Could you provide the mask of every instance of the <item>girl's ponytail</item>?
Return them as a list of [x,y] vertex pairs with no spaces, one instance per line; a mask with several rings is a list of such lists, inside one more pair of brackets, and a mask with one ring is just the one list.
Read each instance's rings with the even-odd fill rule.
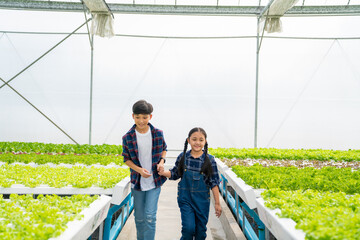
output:
[[204,148],[205,159],[203,165],[201,169],[201,172],[203,172],[207,178],[210,178],[213,172],[212,165],[208,155],[208,144],[206,141]]
[[181,178],[182,176],[184,171],[185,161],[185,157],[187,149],[188,144],[188,140],[186,138],[184,145],[184,149],[183,154],[180,160],[178,168],[178,174]]

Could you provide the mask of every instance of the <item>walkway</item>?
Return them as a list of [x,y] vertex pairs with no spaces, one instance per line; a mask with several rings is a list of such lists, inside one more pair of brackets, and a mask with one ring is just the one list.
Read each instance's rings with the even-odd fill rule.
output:
[[[157,215],[156,232],[155,240],[178,240],[181,236],[181,223],[180,210],[177,204],[177,187],[178,181],[172,181],[168,180],[161,188]],[[207,225],[207,240],[230,240],[234,239],[239,240],[246,240],[246,239],[240,228],[226,204],[224,200],[220,197],[220,201],[223,212],[220,218],[221,222],[215,215],[213,200],[210,207],[209,221]],[[118,240],[136,240],[136,230],[134,217],[132,213],[117,239]],[[168,151],[166,159],[165,169],[172,168],[175,164],[176,157],[179,155],[180,151]]]
[[[167,181],[163,186],[160,196],[158,208],[157,219],[156,240],[171,240],[180,239],[181,235],[181,224],[180,211],[178,207],[176,198],[177,196],[177,185],[178,181]],[[215,215],[213,206],[211,206],[207,235],[208,235],[207,239],[222,240],[226,240],[225,234],[222,228],[219,219]],[[133,213],[129,218],[124,227],[117,240],[136,240],[136,231]]]
[[[179,208],[177,204],[177,187],[178,181],[172,181],[168,180],[162,187],[158,205],[156,232],[155,240],[178,240],[181,236],[181,220]],[[214,207],[211,203],[210,209],[209,220],[207,227],[207,240],[226,240],[226,236],[220,220],[215,216]],[[136,228],[133,214],[132,213],[117,239],[118,240],[136,240]],[[168,152],[167,161],[165,167],[167,169],[172,168],[174,165],[176,157],[179,152],[170,151]],[[223,208],[227,206],[224,205]]]

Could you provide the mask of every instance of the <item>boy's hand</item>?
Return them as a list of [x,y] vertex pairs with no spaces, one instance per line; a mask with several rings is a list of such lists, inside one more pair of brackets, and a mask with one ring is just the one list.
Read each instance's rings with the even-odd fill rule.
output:
[[222,209],[220,203],[215,203],[215,213],[218,218],[219,218],[222,212]]
[[141,171],[139,172],[142,177],[147,178],[151,176],[153,174],[150,174],[148,170],[144,168],[141,168]]

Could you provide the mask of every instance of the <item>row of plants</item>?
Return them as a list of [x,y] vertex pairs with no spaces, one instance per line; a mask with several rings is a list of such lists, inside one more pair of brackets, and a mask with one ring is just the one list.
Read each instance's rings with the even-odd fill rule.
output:
[[99,145],[77,144],[55,144],[49,143],[27,142],[0,142],[0,153],[12,152],[16,153],[20,152],[33,153],[55,153],[62,154],[60,153],[67,154],[103,154],[110,155],[108,154],[119,155],[122,153],[122,145],[111,145],[105,144]]
[[68,197],[60,197],[56,195],[40,195],[36,198],[31,195],[23,195],[11,194],[9,199],[4,199],[2,194],[0,197],[0,239],[7,240],[21,239],[22,240],[34,240],[39,239],[43,240],[60,236],[65,231],[67,223],[76,219],[78,220],[84,217],[79,213],[86,208],[99,197],[96,195],[91,197],[87,195],[75,195]]
[[254,159],[223,159],[225,164],[230,167],[237,165],[245,166],[249,167],[255,164],[259,164],[266,167],[275,166],[289,167],[293,166],[297,168],[313,167],[314,168],[332,167],[341,168],[345,168],[360,169],[360,161],[331,161],[309,160],[276,160],[260,159],[262,160]]
[[122,165],[124,164],[122,155],[102,155],[96,154],[76,155],[72,154],[68,155],[53,154],[41,153],[20,153],[16,154],[12,153],[4,153],[0,155],[0,162],[9,163],[13,163],[17,162],[24,163],[30,163],[32,162],[38,164],[44,164],[51,163],[58,164],[62,163],[69,164],[75,164],[79,163],[80,164],[91,165],[95,164],[106,165],[113,164],[118,165]]
[[296,228],[301,229],[306,233],[306,239],[315,240],[323,239],[326,240],[336,239],[340,240],[349,239],[360,239],[360,194],[348,195],[343,192],[335,192],[311,190],[306,190],[286,191],[278,189],[270,189],[262,193],[262,196],[266,202],[265,205],[271,209],[282,209],[278,216],[284,218],[290,218],[297,223]]
[[352,149],[346,151],[342,150],[334,150],[312,149],[286,149],[264,148],[245,148],[241,149],[231,148],[217,148],[215,149],[209,149],[209,153],[220,159],[259,159],[282,160],[318,160],[325,161],[329,160],[340,161],[360,161],[360,150],[350,150]]
[[[297,150],[267,149],[217,149],[210,152],[216,156],[222,158],[237,176],[245,181],[249,185],[256,189],[266,189],[261,193],[265,201],[265,206],[271,209],[280,209],[279,217],[290,218],[296,222],[296,228],[303,230],[306,234],[306,239],[360,239],[360,192],[360,171],[356,170],[358,165],[352,163],[359,161],[360,154],[358,150],[341,151],[323,150]],[[332,160],[333,167],[322,164],[323,160]],[[240,158],[234,161],[228,161],[232,158]],[[347,166],[356,166],[353,169]]]
[[[123,165],[122,146],[105,144],[99,145],[54,144],[15,142],[0,142],[0,189],[12,187],[16,184],[31,188],[47,186],[57,188],[70,187],[79,188],[100,187],[106,189],[112,188],[129,175],[129,169],[118,166]],[[38,196],[36,200],[30,195],[21,195],[11,194],[9,199],[0,198],[0,239],[33,239],[46,239],[58,237],[65,231],[68,222],[81,218],[80,211],[90,206],[91,202],[98,198],[98,194],[92,197],[85,195],[73,195],[69,197],[62,197],[55,195]],[[67,165],[52,165],[61,163]],[[35,163],[35,165],[27,163]]]
[[55,167],[51,167],[47,165],[40,165],[35,167],[27,165],[11,164],[4,164],[0,166],[0,187],[4,188],[8,188],[15,184],[21,184],[27,187],[31,187],[31,188],[44,185],[51,187],[60,188],[70,186],[77,188],[100,187],[105,189],[112,188],[123,179],[129,175],[129,168],[124,168],[112,167],[108,168],[100,167],[89,167],[81,166],[65,167],[61,166]]
[[343,151],[323,150],[295,150],[273,149],[212,149],[211,153],[225,162],[239,178],[243,179],[245,183],[256,189],[265,189],[261,194],[265,201],[265,206],[271,209],[280,209],[279,217],[290,218],[296,222],[296,228],[303,230],[306,234],[306,239],[360,239],[360,183],[360,173],[359,168],[360,150]]
[[350,168],[346,168],[326,167],[318,169],[312,167],[302,168],[297,168],[293,166],[289,167],[277,167],[275,166],[265,167],[259,164],[255,164],[255,165],[248,167],[238,165],[232,167],[232,171],[249,185],[256,189],[271,189],[276,188],[287,191],[288,190],[305,190],[309,189],[321,191],[342,192],[350,194],[360,193],[360,171],[354,171]]

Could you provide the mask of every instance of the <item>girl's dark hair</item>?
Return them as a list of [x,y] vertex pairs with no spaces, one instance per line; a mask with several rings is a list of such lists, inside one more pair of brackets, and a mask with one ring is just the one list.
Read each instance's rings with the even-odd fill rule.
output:
[[134,114],[151,114],[153,111],[153,106],[149,103],[144,100],[139,100],[133,105],[132,110]]
[[[182,176],[184,171],[185,165],[185,156],[187,149],[188,144],[188,140],[194,132],[201,132],[205,137],[205,139],[207,139],[207,135],[204,129],[198,127],[190,130],[188,137],[185,141],[184,146],[183,154],[180,160],[178,168],[178,174],[181,178]],[[210,178],[213,172],[212,165],[210,160],[208,156],[208,144],[206,141],[204,148],[205,160],[201,168],[201,172],[204,173],[207,178]]]

